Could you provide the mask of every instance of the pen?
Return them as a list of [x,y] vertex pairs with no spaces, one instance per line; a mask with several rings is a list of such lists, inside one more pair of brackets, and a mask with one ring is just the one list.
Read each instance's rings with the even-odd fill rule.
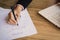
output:
[[[12,12],[15,20],[17,21],[15,14],[14,11],[14,7],[11,7]],[[17,26],[18,26],[18,22],[17,22]]]

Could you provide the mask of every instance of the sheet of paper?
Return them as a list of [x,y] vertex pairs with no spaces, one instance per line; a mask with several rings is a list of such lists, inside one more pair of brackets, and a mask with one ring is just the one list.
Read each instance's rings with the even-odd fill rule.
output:
[[37,32],[35,27],[28,13],[27,9],[23,10],[20,14],[21,16],[18,22],[19,24],[19,26],[15,25],[11,25],[6,22],[6,18],[8,14],[11,10],[9,9],[5,9],[0,7],[0,40],[5,40],[3,39],[7,40],[10,39],[8,40],[13,39],[24,37],[27,36],[34,34],[38,33]]
[[56,3],[56,5],[53,5],[43,10],[39,11],[39,14],[46,18],[47,19],[58,27],[60,28],[60,5],[59,7]]

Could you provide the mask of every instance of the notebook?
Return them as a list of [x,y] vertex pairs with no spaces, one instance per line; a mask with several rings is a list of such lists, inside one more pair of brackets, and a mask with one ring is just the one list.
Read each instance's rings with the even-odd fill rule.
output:
[[47,8],[40,11],[39,10],[39,14],[46,18],[47,19],[58,27],[60,28],[60,5],[59,7],[56,3],[55,5],[53,5]]
[[21,16],[18,22],[19,25],[18,26],[16,25],[11,25],[6,22],[6,18],[8,15],[8,13],[12,10],[8,9],[5,9],[0,7],[0,40],[13,40],[14,39],[23,37],[32,35],[37,33],[36,29],[31,19],[27,10],[28,9],[26,9],[22,11],[21,12],[20,14]]

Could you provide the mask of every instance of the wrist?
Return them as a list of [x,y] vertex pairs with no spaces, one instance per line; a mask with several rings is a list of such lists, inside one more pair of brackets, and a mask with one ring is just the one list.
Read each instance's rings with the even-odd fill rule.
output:
[[24,9],[22,5],[18,4],[17,4],[14,10],[14,11],[18,12],[18,14]]
[[25,8],[21,5],[19,4],[18,4],[17,5],[16,10],[21,11]]

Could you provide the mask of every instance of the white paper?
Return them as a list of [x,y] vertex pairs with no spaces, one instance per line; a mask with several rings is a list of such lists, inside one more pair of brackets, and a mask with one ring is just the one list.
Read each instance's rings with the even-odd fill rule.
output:
[[5,40],[3,39],[7,40],[19,38],[27,36],[34,34],[38,33],[37,32],[33,23],[28,13],[27,9],[23,10],[20,14],[21,14],[21,16],[18,22],[19,24],[19,26],[15,25],[10,25],[7,23],[6,22],[6,18],[8,15],[8,13],[12,10],[8,9],[4,9],[0,7],[0,40]]
[[58,4],[54,5],[43,10],[39,11],[39,14],[46,18],[47,19],[58,27],[60,27],[60,6],[58,6],[56,5]]

